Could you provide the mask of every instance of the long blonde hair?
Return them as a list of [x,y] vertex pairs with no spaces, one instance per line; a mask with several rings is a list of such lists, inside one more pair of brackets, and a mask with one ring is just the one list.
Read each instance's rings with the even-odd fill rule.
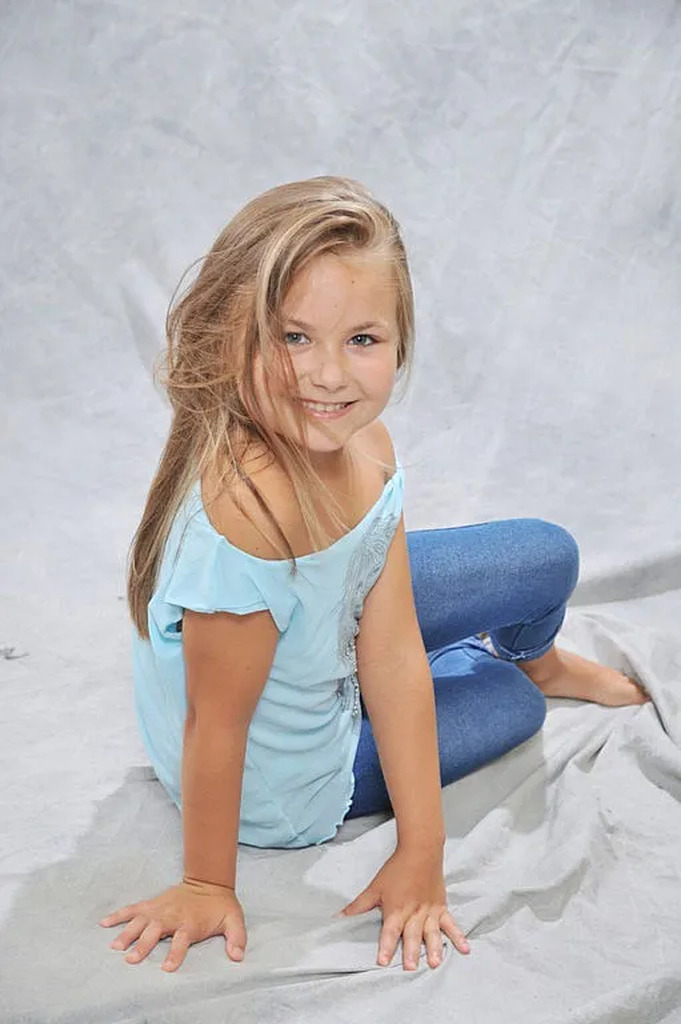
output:
[[[179,295],[187,270],[171,300],[166,320],[167,346],[158,370],[173,411],[172,422],[129,553],[127,591],[130,614],[140,636],[149,638],[147,613],[166,541],[175,515],[192,487],[208,468],[217,469],[220,486],[239,480],[249,488],[277,534],[276,548],[297,568],[290,542],[254,481],[243,469],[244,455],[255,445],[263,445],[289,477],[304,523],[317,551],[329,544],[329,536],[316,511],[317,503],[332,496],[312,466],[306,448],[269,428],[256,392],[253,360],[260,353],[264,370],[265,393],[269,395],[267,370],[275,367],[290,388],[296,382],[289,352],[280,342],[282,305],[296,274],[322,253],[375,256],[386,260],[394,270],[398,333],[396,374],[410,376],[414,338],[414,304],[406,252],[396,219],[361,183],[344,177],[322,176],[274,187],[247,203],[225,227],[200,265],[196,279]],[[345,528],[341,518],[332,512],[333,520]]]

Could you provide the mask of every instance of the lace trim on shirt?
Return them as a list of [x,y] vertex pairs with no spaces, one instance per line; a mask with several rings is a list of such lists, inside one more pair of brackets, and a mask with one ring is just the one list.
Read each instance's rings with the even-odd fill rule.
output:
[[356,638],[366,596],[378,578],[384,566],[388,549],[400,518],[398,513],[387,513],[375,518],[349,560],[343,586],[338,639],[338,655],[349,670],[348,675],[338,680],[337,692],[345,709],[352,707],[352,715],[356,716],[360,710],[359,684],[357,679]]

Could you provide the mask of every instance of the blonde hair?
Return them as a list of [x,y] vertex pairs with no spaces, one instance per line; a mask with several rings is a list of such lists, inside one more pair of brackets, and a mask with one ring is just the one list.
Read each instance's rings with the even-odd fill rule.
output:
[[[149,490],[142,518],[131,543],[128,562],[127,598],[131,616],[141,638],[149,638],[147,614],[164,548],[176,513],[193,485],[209,469],[217,469],[220,487],[243,481],[277,533],[276,548],[297,568],[291,544],[259,489],[243,467],[245,453],[262,444],[288,476],[315,551],[330,543],[316,509],[318,503],[332,496],[312,466],[307,450],[297,442],[270,429],[257,395],[253,371],[256,354],[262,358],[265,393],[269,396],[268,375],[275,368],[293,391],[295,379],[290,354],[281,343],[282,305],[297,273],[322,253],[383,258],[393,268],[396,299],[398,377],[411,371],[414,335],[413,296],[407,258],[398,223],[361,183],[344,177],[322,176],[274,187],[246,204],[220,233],[208,254],[194,265],[201,267],[194,281],[179,295],[186,272],[172,297],[166,320],[167,347],[159,369],[173,412],[170,430]],[[347,530],[341,518],[332,512],[333,520]],[[298,436],[304,437],[301,410]],[[232,492],[236,504],[247,514]]]

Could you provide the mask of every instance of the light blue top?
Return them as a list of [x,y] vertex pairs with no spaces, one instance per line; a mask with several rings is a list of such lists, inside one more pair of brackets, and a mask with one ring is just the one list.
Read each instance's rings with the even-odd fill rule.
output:
[[177,513],[165,547],[154,593],[148,607],[149,641],[141,639],[133,628],[133,661],[136,711],[142,738],[158,778],[180,808],[181,766],[186,705],[185,676],[181,627],[183,608],[204,612],[226,611],[242,614],[268,608],[279,632],[271,671],[250,724],[243,775],[239,842],[262,847],[297,847],[323,842],[334,836],[350,806],[354,788],[353,766],[361,723],[355,642],[365,597],[380,574],[403,508],[403,470],[397,459],[394,475],[386,482],[381,496],[356,526],[324,550],[296,558],[298,573],[292,577],[289,561],[260,559],[234,546],[211,525],[203,505],[198,480]]

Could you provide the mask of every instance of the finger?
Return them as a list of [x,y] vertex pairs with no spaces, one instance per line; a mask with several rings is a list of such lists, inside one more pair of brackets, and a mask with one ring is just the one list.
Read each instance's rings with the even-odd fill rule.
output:
[[106,916],[99,921],[99,924],[104,927],[109,927],[129,921],[139,912],[141,904],[134,904],[119,909]]
[[433,915],[429,915],[424,925],[424,939],[426,947],[427,959],[428,965],[432,968],[439,966],[442,961],[442,938],[438,918]]
[[148,923],[148,917],[139,915],[134,918],[120,934],[115,938],[111,944],[111,948],[116,949],[127,949],[131,943],[137,940]]
[[173,936],[168,954],[162,965],[162,969],[171,972],[176,970],[183,962],[191,942],[189,935],[184,929],[180,927],[175,932]]
[[163,930],[159,921],[150,921],[143,930],[138,941],[133,949],[128,952],[125,958],[126,962],[133,963],[141,962],[158,943]]
[[362,892],[349,904],[340,913],[349,916],[365,913],[374,908],[380,905],[380,895],[369,887]]
[[233,961],[240,961],[243,959],[247,941],[247,936],[243,916],[235,914],[227,917],[224,932],[226,940],[226,951],[229,958]]
[[417,970],[421,950],[426,914],[422,911],[411,915],[404,924],[402,935],[402,961],[404,970]]
[[465,954],[470,952],[470,947],[465,935],[456,923],[450,913],[447,911],[441,915],[439,923],[440,928],[452,942],[456,949],[460,952]]
[[387,966],[393,958],[395,952],[402,933],[403,922],[403,918],[395,913],[385,918],[380,932],[377,962],[382,966]]

